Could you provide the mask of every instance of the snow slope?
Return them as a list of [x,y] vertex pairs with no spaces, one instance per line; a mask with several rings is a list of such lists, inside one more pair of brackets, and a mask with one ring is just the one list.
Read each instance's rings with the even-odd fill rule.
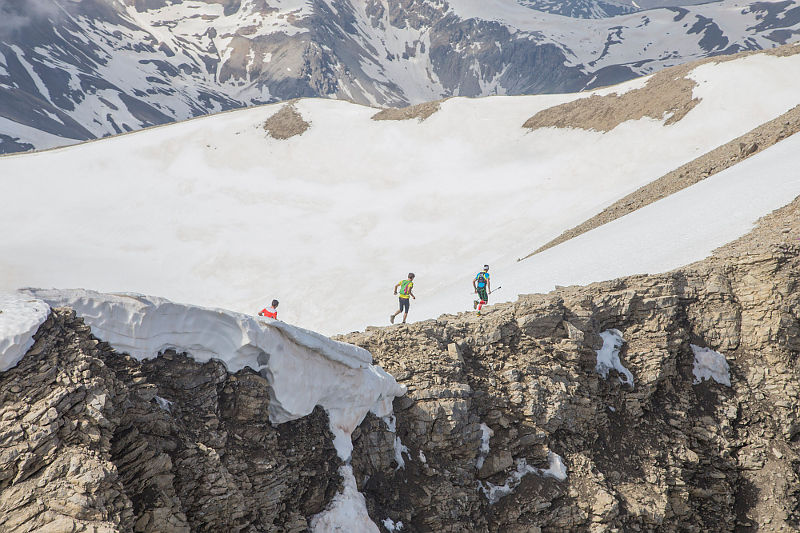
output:
[[[447,100],[427,121],[372,121],[373,109],[331,100],[301,100],[296,108],[312,125],[306,133],[282,142],[268,137],[260,126],[280,105],[228,113],[55,151],[0,158],[0,197],[11,199],[0,212],[0,226],[13,229],[0,236],[0,289],[26,286],[89,287],[97,290],[157,294],[174,300],[253,313],[274,297],[281,301],[280,319],[328,334],[384,324],[397,305],[391,287],[411,270],[417,275],[410,317],[415,320],[471,308],[471,279],[484,262],[491,265],[498,298],[513,300],[517,294],[549,290],[556,284],[584,283],[633,273],[666,270],[705,256],[715,247],[746,232],[758,217],[800,195],[796,177],[798,141],[791,138],[738,166],[666,200],[521,263],[515,260],[644,184],[800,104],[800,57],[753,56],[723,63],[702,65],[693,73],[701,103],[674,126],[650,119],[626,122],[606,134],[574,129],[523,130],[522,123],[541,109],[590,94]],[[635,80],[613,90],[622,91],[642,83]],[[772,186],[753,185],[753,175]]]

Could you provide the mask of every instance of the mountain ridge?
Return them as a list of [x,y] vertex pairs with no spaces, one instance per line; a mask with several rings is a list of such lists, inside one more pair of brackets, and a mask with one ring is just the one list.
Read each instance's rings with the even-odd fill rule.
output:
[[0,42],[0,152],[55,146],[234,108],[301,97],[322,96],[381,106],[401,106],[453,96],[566,92],[615,83],[699,57],[774,46],[794,40],[800,26],[800,8],[792,1],[775,4],[752,3],[735,12],[724,3],[653,10],[605,19],[577,19],[547,14],[508,0],[496,1],[497,13],[464,0],[437,1],[370,0],[363,5],[348,0],[213,2],[182,3],[109,0],[62,4],[59,0],[40,0],[30,3],[13,0],[3,5],[4,15],[17,22],[5,24]]

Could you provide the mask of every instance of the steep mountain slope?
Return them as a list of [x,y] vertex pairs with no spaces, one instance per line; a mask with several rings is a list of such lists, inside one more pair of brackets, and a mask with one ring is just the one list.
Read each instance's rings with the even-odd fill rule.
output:
[[[650,87],[648,78],[597,93],[634,94],[640,108],[654,110],[660,118],[630,119],[606,133],[570,128],[525,129],[521,126],[538,112],[564,102],[590,98],[591,94],[448,100],[430,108],[426,120],[372,120],[375,110],[344,102],[309,100],[239,111],[55,151],[0,158],[0,195],[13,199],[0,212],[0,226],[16,229],[3,235],[0,281],[6,289],[24,286],[89,287],[104,291],[133,291],[251,313],[278,297],[283,319],[329,334],[385,323],[397,304],[390,287],[411,270],[418,275],[412,321],[471,307],[473,270],[488,262],[502,288],[492,299],[514,300],[518,294],[635,273],[661,271],[704,257],[714,248],[742,234],[759,217],[797,195],[797,139],[791,137],[745,162],[751,166],[731,171],[708,186],[696,187],[670,209],[658,206],[623,225],[627,241],[601,231],[581,243],[599,252],[586,258],[579,242],[518,264],[516,260],[635,189],[799,105],[800,55],[775,56],[762,53],[683,70],[675,84]],[[711,200],[723,211],[699,226],[689,204],[702,211]],[[675,106],[686,112],[679,121],[664,125],[673,112],[661,97],[675,93]],[[670,225],[675,232],[660,242],[651,237]],[[607,252],[614,246],[631,250],[610,260]],[[754,201],[740,191],[759,190]]]
[[90,0],[81,2],[8,0],[1,5],[5,21],[0,28],[0,152],[51,147],[252,104],[310,96],[339,98],[372,105],[406,105],[454,95],[469,96],[566,92],[615,83],[699,57],[770,47],[795,40],[800,24],[800,9],[795,2],[740,4],[733,0],[692,7],[663,9],[592,21],[544,13],[514,0],[369,0],[365,2],[346,0],[151,0]]

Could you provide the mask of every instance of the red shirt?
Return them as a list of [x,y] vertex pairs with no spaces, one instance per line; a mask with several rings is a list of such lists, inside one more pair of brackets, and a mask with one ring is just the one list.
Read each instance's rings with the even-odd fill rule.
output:
[[274,319],[277,319],[277,311],[278,310],[271,306],[270,307],[262,309],[259,313],[260,316],[263,316]]

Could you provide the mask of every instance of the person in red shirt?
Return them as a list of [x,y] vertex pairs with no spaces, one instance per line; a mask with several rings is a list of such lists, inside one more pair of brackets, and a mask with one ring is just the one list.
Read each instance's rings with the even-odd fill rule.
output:
[[278,300],[273,299],[270,307],[265,308],[258,312],[258,316],[261,316],[269,318],[276,319],[277,321],[277,308],[279,304]]

